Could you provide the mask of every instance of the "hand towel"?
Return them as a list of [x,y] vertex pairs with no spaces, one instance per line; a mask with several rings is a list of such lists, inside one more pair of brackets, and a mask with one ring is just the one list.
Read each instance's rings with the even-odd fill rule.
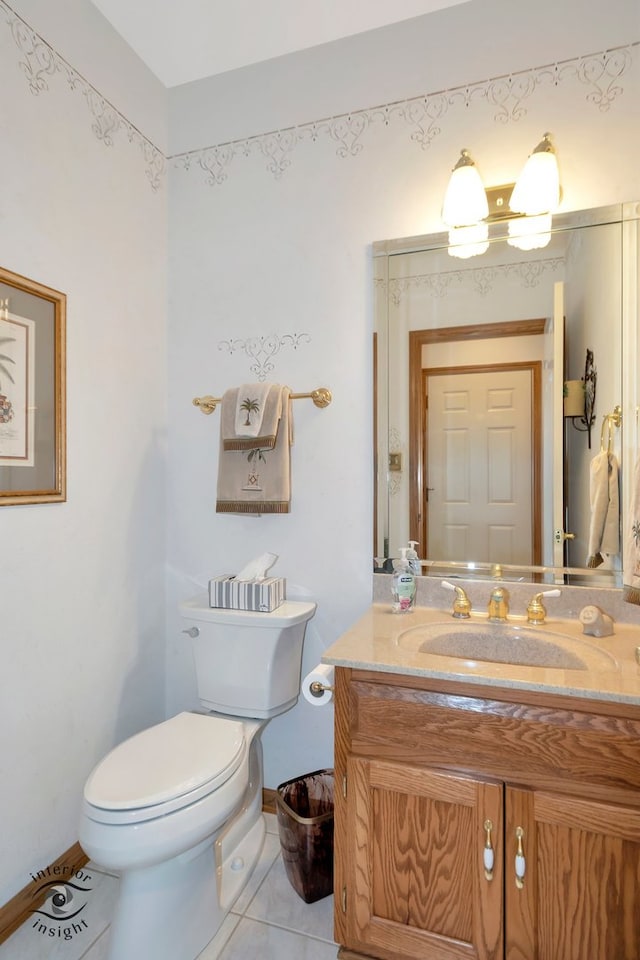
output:
[[630,498],[629,514],[626,526],[624,566],[624,584],[623,595],[624,601],[640,605],[640,455],[635,463],[633,487]]
[[249,383],[241,385],[238,389],[235,422],[235,432],[237,437],[256,437],[260,434],[264,412],[265,402],[271,386],[269,383]]
[[591,461],[590,470],[590,495],[591,517],[589,534],[587,566],[594,569],[605,561],[602,554],[615,555],[620,551],[620,526],[618,464],[614,455],[601,450]]
[[275,384],[247,384],[226,391],[223,395],[221,407],[221,426],[224,446],[225,450],[271,449],[275,446],[277,430],[282,408],[282,386]]
[[236,513],[254,515],[266,513],[288,513],[290,509],[291,482],[290,477],[290,453],[292,430],[290,391],[288,387],[277,387],[281,400],[281,415],[277,426],[274,447],[254,447],[250,449],[226,449],[222,427],[221,433],[216,508],[217,513]]

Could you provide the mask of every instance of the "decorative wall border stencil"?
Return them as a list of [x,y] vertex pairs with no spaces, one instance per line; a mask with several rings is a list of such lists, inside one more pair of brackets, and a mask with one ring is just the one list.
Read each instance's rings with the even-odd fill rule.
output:
[[140,150],[146,169],[146,176],[153,190],[157,191],[164,180],[168,161],[176,168],[189,171],[194,168],[204,171],[208,185],[220,185],[226,181],[234,160],[258,154],[266,161],[266,170],[279,179],[291,164],[295,149],[301,143],[328,140],[336,144],[335,152],[342,160],[362,153],[367,132],[375,125],[389,126],[402,122],[410,128],[410,140],[426,150],[441,132],[441,123],[451,110],[483,103],[492,107],[494,121],[506,124],[519,121],[528,113],[524,104],[542,87],[556,88],[571,81],[587,88],[585,100],[603,113],[625,92],[621,81],[637,56],[640,42],[585,55],[391,103],[384,104],[294,126],[167,156],[50,45],[4,0],[0,0],[0,8],[22,58],[18,63],[33,95],[49,91],[49,80],[58,74],[64,75],[70,92],[81,91],[92,118],[92,132],[106,146],[111,147],[120,133]]
[[4,13],[14,41],[22,57],[18,64],[26,78],[30,90],[35,96],[49,90],[49,79],[58,74],[64,75],[69,91],[80,92],[84,97],[93,120],[91,128],[96,138],[108,147],[113,146],[115,137],[122,131],[128,142],[138,147],[146,167],[146,175],[153,190],[158,191],[166,171],[166,159],[163,153],[128,120],[84,77],[79,73],[60,55],[5,2],[0,0],[0,11]]
[[[485,295],[490,292],[495,281],[512,277],[524,288],[532,288],[539,284],[546,273],[554,273],[565,266],[565,258],[557,257],[537,260],[500,264],[485,267],[465,268],[428,274],[422,274],[401,278],[392,278],[388,282],[389,296],[391,302],[396,308],[400,305],[405,294],[412,288],[426,288],[432,298],[443,298],[447,296],[450,289],[465,286],[472,287],[479,295]],[[388,281],[379,279],[375,283],[376,287],[383,290]]]
[[288,334],[281,336],[277,334],[225,341],[218,342],[218,350],[224,350],[230,355],[241,350],[252,362],[249,369],[261,382],[265,381],[268,374],[275,370],[275,365],[271,362],[271,358],[278,354],[283,347],[292,347],[296,350],[300,344],[312,342],[310,335],[304,333],[300,334]]
[[266,169],[278,180],[291,164],[295,148],[302,142],[316,142],[328,138],[337,144],[335,152],[340,159],[356,156],[364,149],[363,140],[370,127],[381,124],[387,127],[401,121],[411,128],[410,139],[426,150],[441,132],[441,123],[449,112],[459,107],[468,108],[475,103],[486,103],[492,108],[494,121],[504,124],[520,121],[528,112],[524,104],[542,87],[555,88],[572,81],[587,87],[586,101],[602,112],[607,111],[624,90],[620,80],[630,67],[640,48],[639,41],[627,45],[444,90],[307,123],[169,156],[175,167],[188,171],[197,166],[207,174],[206,183],[219,186],[226,180],[234,159],[260,154],[267,160]]

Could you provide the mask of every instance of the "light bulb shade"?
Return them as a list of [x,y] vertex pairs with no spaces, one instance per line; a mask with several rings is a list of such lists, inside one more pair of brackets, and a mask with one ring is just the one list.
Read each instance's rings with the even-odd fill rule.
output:
[[543,248],[550,242],[551,237],[552,215],[548,213],[537,216],[527,217],[509,221],[507,242],[512,246],[524,251]]
[[559,205],[560,195],[560,186],[558,165],[554,149],[547,133],[527,160],[514,188],[509,203],[512,212],[533,216],[555,211]]
[[489,246],[488,235],[488,226],[485,222],[472,225],[449,229],[449,244],[448,251],[449,255],[460,259],[464,259],[483,254],[487,251]]
[[477,223],[487,217],[489,211],[486,193],[481,178],[473,161],[467,150],[462,150],[461,156],[452,173],[444,197],[442,212],[442,220],[449,227],[455,228],[469,226]]

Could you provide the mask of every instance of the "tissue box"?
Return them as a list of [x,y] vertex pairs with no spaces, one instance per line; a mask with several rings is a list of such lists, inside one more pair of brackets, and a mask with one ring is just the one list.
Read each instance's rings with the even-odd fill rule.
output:
[[262,612],[272,612],[284,602],[286,595],[286,580],[281,577],[269,577],[259,581],[236,581],[232,575],[225,575],[214,578],[209,581],[209,602],[211,607],[215,607]]

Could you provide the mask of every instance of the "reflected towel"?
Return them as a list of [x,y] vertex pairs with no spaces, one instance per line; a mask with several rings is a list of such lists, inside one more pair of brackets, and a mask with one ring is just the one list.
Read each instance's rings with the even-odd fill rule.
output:
[[592,459],[590,467],[590,495],[591,517],[588,548],[587,567],[595,568],[604,562],[603,554],[614,555],[620,551],[619,473],[617,460],[613,454],[602,451]]
[[271,449],[275,446],[277,429],[282,410],[282,386],[275,384],[245,384],[226,391],[223,395],[221,407],[221,428],[225,450]]
[[623,595],[625,601],[640,605],[640,455],[635,466],[633,484],[630,500],[629,516],[626,525],[626,529],[624,553],[624,586]]
[[288,387],[278,387],[281,413],[276,430],[273,447],[264,446],[247,449],[226,449],[222,426],[219,458],[216,512],[257,515],[265,513],[288,513],[290,509],[290,453],[292,426],[290,391]]

